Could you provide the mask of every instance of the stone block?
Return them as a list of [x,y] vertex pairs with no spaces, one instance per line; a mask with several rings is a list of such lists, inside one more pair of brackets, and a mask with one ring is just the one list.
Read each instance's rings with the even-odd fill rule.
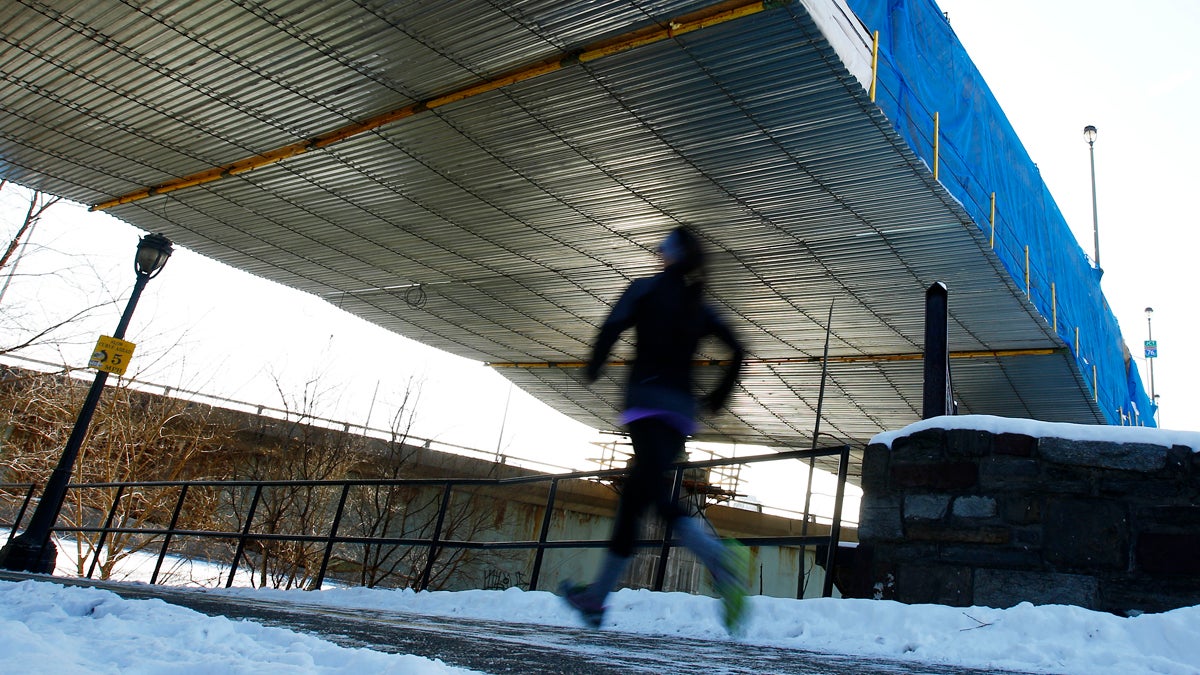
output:
[[1189,446],[1174,445],[1168,450],[1166,458],[1166,469],[1173,474],[1188,473],[1190,456],[1194,454]]
[[1153,532],[1143,532],[1138,535],[1135,550],[1135,570],[1158,576],[1180,576],[1195,577],[1200,576],[1200,531],[1167,533]]
[[887,546],[886,553],[880,555],[880,559],[893,563],[915,562],[921,563],[936,559],[938,555],[939,544],[933,543],[922,543],[907,541],[897,544],[893,542],[877,547],[881,549]]
[[887,483],[892,450],[885,445],[881,444],[870,444],[864,450],[862,466],[862,490],[869,492],[885,492],[888,487]]
[[1121,443],[1102,441],[1082,441],[1044,437],[1038,441],[1038,454],[1046,461],[1069,465],[1146,472],[1158,471],[1165,467],[1168,448],[1158,445],[1139,443]]
[[883,497],[864,493],[860,506],[860,521],[858,534],[859,540],[863,542],[880,541],[894,541],[903,539],[904,535],[901,518],[901,500],[896,497]]
[[995,436],[993,443],[993,454],[1023,457],[1032,457],[1036,450],[1038,442],[1037,438],[1022,434],[1010,433],[1002,433]]
[[992,448],[994,435],[987,431],[968,429],[951,429],[946,431],[945,441],[947,455],[951,457],[982,457],[992,454]]
[[1044,547],[1046,559],[1059,569],[1079,571],[1127,570],[1131,556],[1129,524],[1125,506],[1111,501],[1092,499],[1067,499],[1049,499],[1044,520]]
[[1011,540],[1011,534],[1009,528],[993,526],[955,526],[932,522],[915,521],[907,523],[905,532],[909,541],[920,542],[965,543],[1001,545],[1008,545]]
[[1100,589],[1101,601],[1098,610],[1124,615],[1131,611],[1146,612],[1164,612],[1179,608],[1200,605],[1200,578],[1135,578],[1121,577],[1100,579]]
[[1184,532],[1189,531],[1200,532],[1200,505],[1186,504],[1164,505],[1155,504],[1147,506],[1133,508],[1133,517],[1138,529],[1169,532],[1174,531]]
[[906,564],[898,566],[896,574],[895,592],[896,600],[910,604],[937,604],[961,607],[970,606],[973,593],[972,586],[973,577],[971,568],[964,566]]
[[1027,525],[1040,522],[1042,517],[1042,499],[1036,496],[1028,495],[1010,495],[1002,498],[998,501],[998,512],[1003,522],[1019,525]]
[[1014,527],[1010,528],[1010,534],[1011,538],[1010,545],[1021,550],[1031,550],[1040,551],[1043,546],[1044,538],[1043,528],[1039,526],[1027,526],[1025,527]]
[[1067,604],[1095,609],[1099,602],[1099,581],[1092,576],[1048,572],[982,568],[975,570],[973,604],[998,608],[1012,607],[1022,602],[1029,602],[1036,605]]
[[979,465],[979,486],[982,491],[995,492],[1018,490],[1027,490],[1038,485],[1041,475],[1039,463],[1035,460],[1006,456],[995,456],[982,459]]
[[1095,474],[1097,470],[1080,467],[1067,467],[1046,463],[1041,466],[1042,478],[1039,485],[1039,491],[1052,495],[1092,495],[1096,492],[1095,485]]
[[945,517],[949,507],[950,499],[949,495],[909,495],[904,498],[904,520],[939,520]]
[[941,562],[949,564],[965,565],[975,568],[1000,568],[1034,570],[1041,569],[1041,557],[1038,551],[988,545],[956,544],[942,544],[936,558]]
[[1096,490],[1097,494],[1132,503],[1138,502],[1168,504],[1173,502],[1186,503],[1190,501],[1184,484],[1176,478],[1164,477],[1160,474],[1150,474],[1111,470],[1102,472],[1096,478]]
[[997,503],[994,498],[983,496],[959,496],[954,499],[953,503],[952,512],[955,517],[971,519],[986,519],[995,517],[997,513]]
[[910,463],[900,463],[894,456],[891,465],[891,484],[894,490],[921,489],[965,490],[974,488],[978,482],[978,466],[972,462]]
[[925,429],[893,440],[892,445],[893,460],[924,462],[935,462],[942,461],[945,457],[946,443],[945,439],[946,429]]

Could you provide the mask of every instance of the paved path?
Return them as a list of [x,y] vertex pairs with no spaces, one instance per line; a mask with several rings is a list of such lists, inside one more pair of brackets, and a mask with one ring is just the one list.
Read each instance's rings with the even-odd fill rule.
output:
[[636,634],[458,618],[442,618],[390,611],[350,609],[217,595],[197,590],[24,574],[0,571],[0,580],[32,579],[107,589],[129,599],[157,598],[215,616],[238,618],[312,634],[341,645],[436,658],[451,665],[492,673],[603,675],[622,673],[732,674],[879,675],[994,675],[997,671],[848,657],[793,649],[757,646],[734,642]]

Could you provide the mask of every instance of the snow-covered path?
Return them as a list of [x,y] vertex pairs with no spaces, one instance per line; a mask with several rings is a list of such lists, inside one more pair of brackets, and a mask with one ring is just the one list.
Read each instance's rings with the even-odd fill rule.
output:
[[489,620],[464,617],[427,616],[409,612],[300,603],[293,598],[272,598],[137,584],[43,577],[3,572],[0,580],[39,579],[52,583],[103,588],[129,599],[158,599],[210,615],[246,620],[317,636],[342,646],[426,657],[456,667],[492,673],[523,672],[599,675],[622,673],[734,674],[755,673],[830,675],[852,672],[862,675],[965,675],[1003,672],[993,669],[983,670],[822,653],[800,649],[767,646],[727,639],[709,640],[688,636],[649,635],[612,630],[597,631],[570,627]]

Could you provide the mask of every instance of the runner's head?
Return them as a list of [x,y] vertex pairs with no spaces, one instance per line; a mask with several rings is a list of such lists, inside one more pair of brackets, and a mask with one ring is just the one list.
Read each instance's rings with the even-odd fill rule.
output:
[[688,228],[681,226],[672,230],[658,246],[657,251],[662,258],[665,268],[676,268],[685,273],[700,269],[704,262],[704,252],[699,240]]

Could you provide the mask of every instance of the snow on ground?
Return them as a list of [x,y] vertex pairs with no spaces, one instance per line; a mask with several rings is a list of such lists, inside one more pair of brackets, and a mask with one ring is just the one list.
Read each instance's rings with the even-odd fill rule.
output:
[[175,675],[223,674],[402,673],[425,675],[472,672],[418,656],[389,654],[363,649],[345,648],[315,637],[245,621],[209,616],[157,600],[126,600],[109,591],[66,586],[40,581],[0,582],[0,672],[51,673],[58,675],[109,673],[171,673]]
[[[751,615],[742,642],[822,652],[971,667],[1085,675],[1200,675],[1200,606],[1123,618],[1070,606],[1033,606],[1027,603],[1009,609],[965,608],[852,599],[792,600],[757,596],[750,599]],[[0,672],[89,673],[287,673],[469,673],[426,658],[344,648],[317,638],[248,621],[209,616],[157,600],[126,600],[108,591],[59,585],[46,581],[0,582]],[[424,591],[348,588],[311,591],[232,588],[204,592],[338,607],[377,609],[444,617],[462,617],[559,626],[581,626],[555,595],[542,591]],[[730,640],[718,621],[718,601],[708,597],[624,589],[611,596],[605,630],[721,641]]]
[[[824,598],[799,600],[758,596],[750,598],[751,615],[741,642],[824,652],[973,667],[1087,675],[1154,673],[1189,675],[1200,673],[1200,606],[1127,618],[1070,606],[1035,606],[1025,603],[1009,609],[959,608],[936,605],[907,605],[891,601]],[[561,626],[581,625],[557,597],[548,592],[496,591],[424,592],[349,588],[316,592],[233,589],[218,592],[351,607],[394,610],[425,615],[454,616]],[[719,621],[719,602],[712,597],[624,589],[611,596],[604,629],[634,633],[691,637],[706,640],[729,640]]]

